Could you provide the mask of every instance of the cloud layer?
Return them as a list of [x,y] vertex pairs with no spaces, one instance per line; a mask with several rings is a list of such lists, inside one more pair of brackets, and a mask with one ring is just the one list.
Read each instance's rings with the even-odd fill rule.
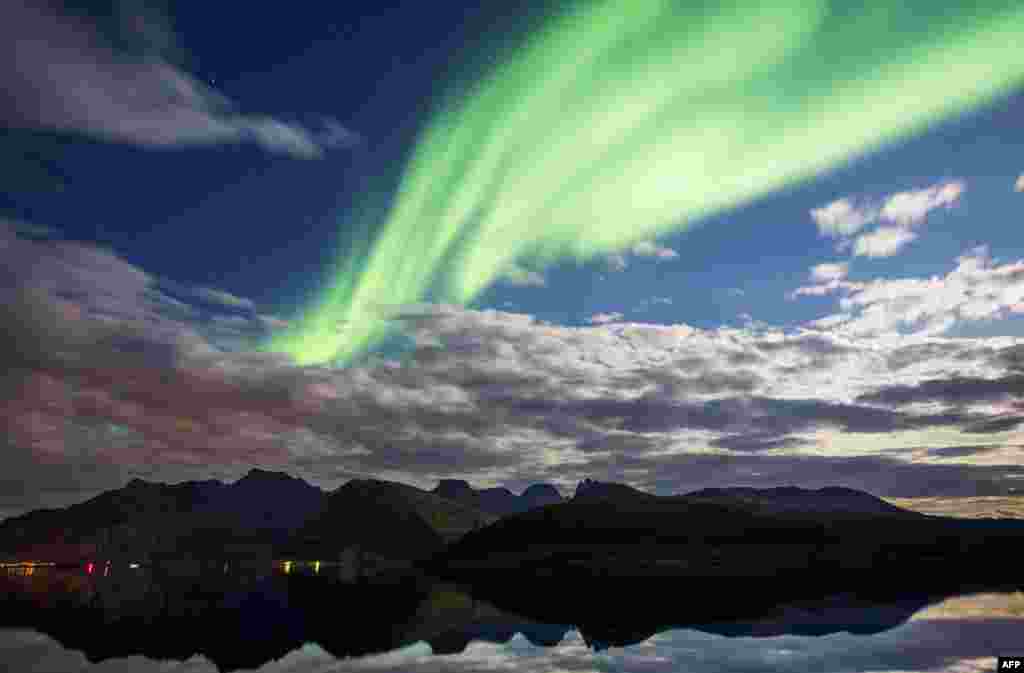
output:
[[[948,316],[1002,316],[1021,301],[1020,263],[998,265],[981,249],[964,256],[946,279],[849,282],[843,264],[818,265],[811,275],[824,295],[839,294],[846,311],[831,324],[784,330],[759,324],[717,329],[624,322],[622,314],[597,314],[585,328],[555,325],[518,313],[437,305],[391,307],[387,313],[410,344],[401,359],[372,358],[345,368],[295,366],[287,357],[253,351],[260,339],[287,322],[261,313],[252,302],[214,288],[187,288],[144,272],[110,251],[71,241],[25,239],[7,224],[0,226],[0,297],[5,325],[0,413],[10,470],[0,485],[0,506],[10,511],[82,497],[136,473],[166,479],[236,474],[255,464],[293,471],[328,487],[362,474],[431,486],[437,478],[458,477],[516,488],[544,479],[569,487],[583,476],[613,479],[660,492],[678,492],[710,485],[844,484],[887,495],[999,495],[1012,492],[1020,473],[1018,452],[1024,349],[1014,338],[955,338],[934,336]],[[24,493],[23,478],[39,485],[38,492]],[[887,323],[875,314],[902,316]],[[899,329],[906,321],[923,329]]]
[[355,145],[360,138],[333,119],[325,118],[318,130],[268,117],[237,112],[230,101],[174,64],[174,36],[165,18],[142,2],[94,3],[79,3],[76,7],[89,8],[95,5],[96,12],[61,10],[46,0],[16,0],[5,4],[4,20],[0,25],[0,80],[8,94],[0,105],[0,123],[9,126],[77,132],[117,141],[152,147],[170,147],[203,144],[253,142],[272,152],[299,158],[320,158],[327,149]]

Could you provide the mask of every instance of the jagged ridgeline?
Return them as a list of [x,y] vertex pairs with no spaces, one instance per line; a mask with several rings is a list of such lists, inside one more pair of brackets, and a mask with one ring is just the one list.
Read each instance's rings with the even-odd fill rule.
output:
[[165,484],[134,479],[126,485],[67,508],[35,511],[0,522],[0,550],[4,558],[76,563],[99,557],[133,562],[186,557],[208,559],[234,557],[255,559],[288,556],[304,558],[328,558],[354,546],[389,558],[416,559],[431,555],[468,532],[491,524],[501,516],[562,500],[551,485],[533,485],[520,496],[501,488],[474,490],[466,482],[444,481],[431,492],[399,483],[368,479],[352,480],[330,493],[285,473],[254,469],[233,484],[212,480]]

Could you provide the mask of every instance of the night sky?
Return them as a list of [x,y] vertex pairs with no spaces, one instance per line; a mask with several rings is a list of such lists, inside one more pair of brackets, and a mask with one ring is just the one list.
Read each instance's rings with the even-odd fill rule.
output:
[[759,10],[748,4],[605,0],[479,6],[452,1],[271,4],[10,0],[0,22],[0,415],[4,447],[0,516],[79,501],[138,476],[161,481],[237,477],[254,466],[287,471],[328,489],[364,475],[431,487],[441,478],[465,478],[477,487],[552,482],[567,492],[583,477],[624,482],[659,494],[711,486],[844,485],[888,496],[1013,495],[1024,475],[1024,238],[1019,223],[1024,196],[1024,69],[1019,41],[1024,12],[1015,2],[780,2]]

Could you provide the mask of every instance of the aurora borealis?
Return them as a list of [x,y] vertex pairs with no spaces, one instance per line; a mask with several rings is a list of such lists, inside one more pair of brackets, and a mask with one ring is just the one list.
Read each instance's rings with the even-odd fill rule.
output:
[[699,219],[799,181],[999,96],[1022,78],[1014,37],[1024,26],[1024,7],[1011,1],[942,4],[924,0],[890,3],[788,1],[768,4],[740,2],[704,4],[685,13],[666,0],[606,0],[581,4],[552,18],[517,51],[461,97],[452,99],[428,122],[406,168],[392,207],[365,260],[340,259],[336,278],[321,293],[296,328],[271,340],[266,348],[291,354],[299,364],[346,361],[386,333],[386,307],[410,305],[430,296],[441,302],[469,304],[514,261],[539,266],[566,259],[581,261],[623,249],[640,240],[689,227]]

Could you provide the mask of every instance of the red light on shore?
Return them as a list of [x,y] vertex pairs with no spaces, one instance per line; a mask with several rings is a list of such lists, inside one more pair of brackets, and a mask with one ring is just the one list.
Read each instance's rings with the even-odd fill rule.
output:
[[87,573],[89,575],[93,574],[95,567],[94,563],[93,562],[89,562],[86,567]]

